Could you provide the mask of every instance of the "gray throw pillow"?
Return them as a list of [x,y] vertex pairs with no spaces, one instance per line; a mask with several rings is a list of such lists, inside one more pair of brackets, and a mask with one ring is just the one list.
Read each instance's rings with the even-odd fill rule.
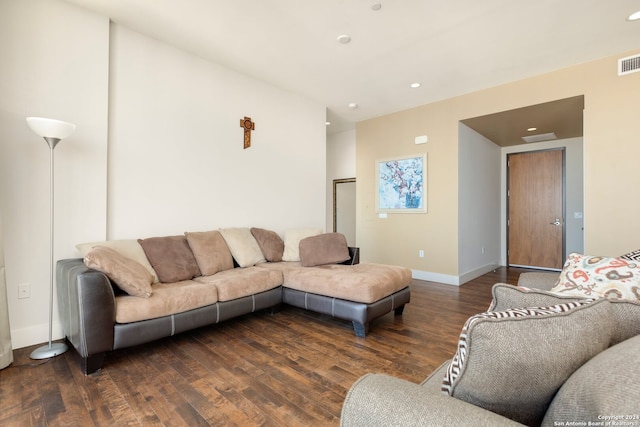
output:
[[[568,425],[569,421],[577,421],[591,425],[640,425],[640,370],[637,365],[638,353],[640,349],[640,335],[628,339],[600,353],[587,362],[570,376],[555,396],[548,409],[541,426],[549,426]],[[612,416],[621,418],[602,418]]]
[[608,347],[614,324],[610,315],[610,301],[606,299],[569,302],[545,308],[526,308],[497,312],[487,312],[471,317],[466,323],[460,336],[458,349],[445,376],[442,388],[445,393],[527,425],[539,425],[554,395],[571,374],[594,356]]

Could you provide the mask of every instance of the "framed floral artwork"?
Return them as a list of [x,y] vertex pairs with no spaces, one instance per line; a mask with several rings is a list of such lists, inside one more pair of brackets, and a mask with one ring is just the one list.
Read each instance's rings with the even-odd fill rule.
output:
[[426,153],[415,156],[394,158],[376,161],[377,190],[376,195],[376,212],[381,213],[427,213],[427,184],[426,180],[427,162]]

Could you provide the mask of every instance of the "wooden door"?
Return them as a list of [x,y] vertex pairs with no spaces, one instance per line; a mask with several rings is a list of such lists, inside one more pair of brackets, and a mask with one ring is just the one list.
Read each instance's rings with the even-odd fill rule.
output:
[[514,266],[523,266],[547,269],[561,269],[564,259],[564,153],[564,149],[549,150],[510,154],[507,159],[508,165],[508,264]]

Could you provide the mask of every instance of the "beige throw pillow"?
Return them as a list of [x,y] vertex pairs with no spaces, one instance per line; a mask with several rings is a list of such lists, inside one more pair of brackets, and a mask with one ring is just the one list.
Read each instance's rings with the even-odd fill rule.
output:
[[285,231],[284,240],[284,251],[282,261],[300,261],[299,244],[302,239],[322,234],[322,229],[318,228],[298,228],[296,229],[292,229]]
[[256,240],[253,236],[249,228],[227,228],[219,230],[221,234],[230,250],[233,257],[240,267],[249,267],[266,261],[260,248]]
[[213,275],[220,271],[228,270],[233,268],[233,259],[230,251],[224,239],[218,230],[202,232],[185,232],[186,238],[196,260],[202,275]]
[[120,254],[116,251],[108,247],[102,246],[96,246],[84,256],[84,264],[88,267],[105,273],[114,284],[130,295],[138,297],[149,298],[152,294],[152,289],[151,285],[154,279],[144,266],[137,262]]
[[90,242],[77,244],[76,247],[83,257],[91,250],[98,245],[111,248],[122,255],[139,263],[147,269],[154,279],[154,282],[158,282],[158,278],[156,273],[145,254],[144,251],[136,239],[121,239],[119,240],[113,240],[98,242]]

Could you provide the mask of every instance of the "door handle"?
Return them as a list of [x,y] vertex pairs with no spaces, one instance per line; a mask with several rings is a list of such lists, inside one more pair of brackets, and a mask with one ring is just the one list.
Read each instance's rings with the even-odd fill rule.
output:
[[559,218],[556,218],[555,221],[550,223],[551,225],[560,226],[562,225],[562,223]]

